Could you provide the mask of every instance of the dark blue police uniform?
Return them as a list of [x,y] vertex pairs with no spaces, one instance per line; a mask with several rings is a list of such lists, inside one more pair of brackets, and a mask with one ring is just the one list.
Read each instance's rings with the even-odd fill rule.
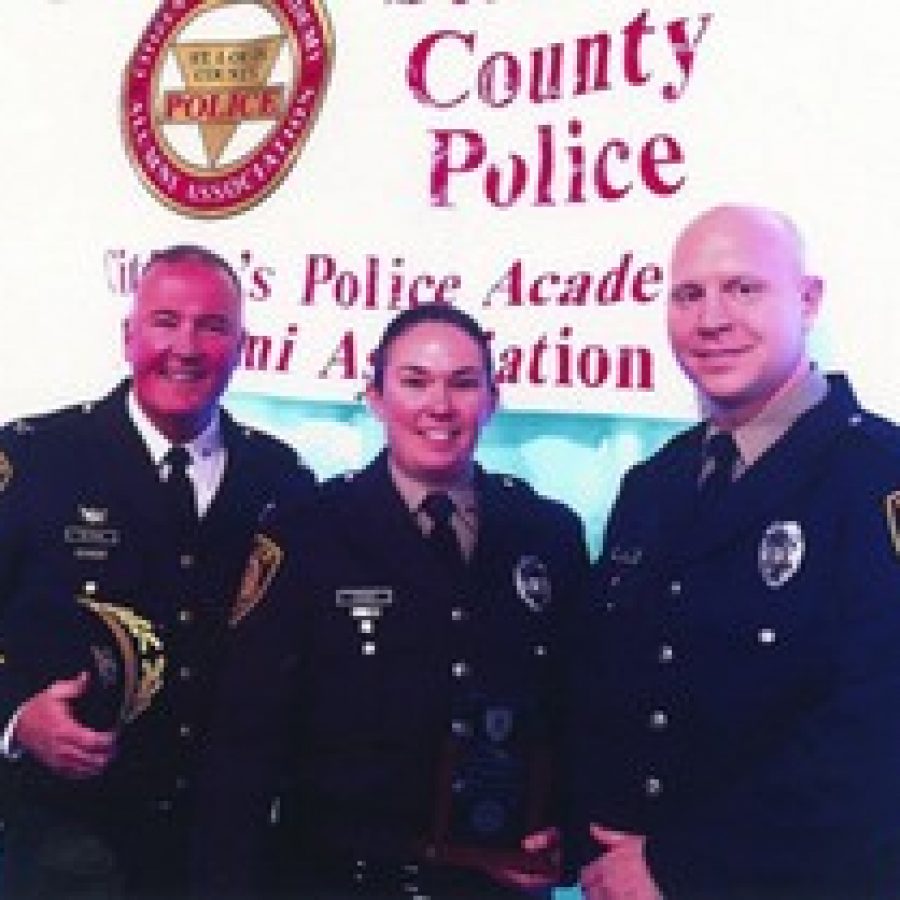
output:
[[[550,751],[559,707],[560,632],[566,607],[587,566],[581,525],[571,510],[537,495],[519,480],[478,471],[475,486],[478,502],[477,541],[465,576],[450,579],[392,481],[384,453],[362,472],[323,484],[314,526],[307,515],[273,522],[265,538],[283,554],[277,573],[263,562],[250,577],[250,600],[257,603],[236,626],[237,678],[225,700],[233,731],[216,744],[225,749],[225,766],[213,783],[209,815],[225,832],[216,837],[205,827],[207,874],[238,894],[254,830],[235,809],[235,790],[248,790],[250,774],[273,770],[265,750],[283,754],[276,767],[283,771],[279,813],[286,887],[308,896],[393,895],[417,889],[421,896],[507,896],[485,876],[428,864],[442,806],[467,805],[466,790],[484,790],[486,785],[444,784],[447,749],[467,740],[491,718],[495,726],[517,728],[523,741]],[[548,796],[541,818],[531,826],[552,824],[556,813]],[[235,722],[243,712],[248,739],[243,741]],[[258,805],[257,826],[267,809]]]
[[[845,379],[832,376],[826,399],[803,415],[726,493],[718,507],[698,510],[697,481],[703,425],[685,433],[625,476],[588,594],[590,626],[584,629],[573,703],[582,725],[572,746],[577,759],[575,794],[581,807],[581,836],[588,820],[648,836],[646,851],[650,869],[666,898],[700,897],[806,898],[900,896],[900,539],[897,534],[900,481],[900,431],[860,409]],[[582,862],[600,851],[583,845]]]
[[[48,636],[45,631],[79,594],[130,608],[151,623],[164,644],[164,685],[147,711],[122,730],[117,757],[101,777],[82,782],[58,778],[27,758],[1,764],[16,783],[8,818],[6,890],[11,891],[19,875],[52,879],[54,853],[71,875],[82,865],[85,877],[116,883],[121,874],[128,889],[147,896],[171,896],[184,887],[188,813],[197,759],[206,739],[207,714],[229,610],[259,520],[278,503],[312,491],[312,479],[289,448],[274,439],[238,425],[223,412],[220,419],[227,460],[223,479],[208,511],[190,535],[179,537],[170,520],[158,472],[127,411],[127,381],[99,402],[6,427],[2,440],[6,487],[0,495],[0,609],[6,658],[0,669],[0,727],[4,727],[17,707],[53,677],[34,664]],[[81,847],[86,857],[73,867],[61,859]],[[46,880],[40,889],[51,896],[55,888]]]

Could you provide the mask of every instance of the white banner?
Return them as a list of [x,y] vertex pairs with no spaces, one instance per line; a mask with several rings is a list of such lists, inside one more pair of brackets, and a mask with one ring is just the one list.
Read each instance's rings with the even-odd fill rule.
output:
[[[716,202],[743,201],[773,206],[793,216],[807,237],[811,263],[828,284],[815,350],[825,365],[848,369],[864,402],[900,420],[900,395],[890,369],[900,318],[888,279],[900,206],[892,139],[900,61],[893,44],[900,13],[888,0],[853,5],[796,0],[768,7],[753,0],[679,0],[650,6],[626,0],[324,0],[335,55],[321,107],[304,82],[323,47],[303,28],[304,0],[263,0],[228,6],[191,0],[108,2],[97,0],[33,0],[7,9],[0,38],[8,81],[3,116],[4,230],[0,345],[8,373],[0,395],[0,419],[97,394],[122,370],[118,332],[140,264],[154,247],[185,241],[207,244],[232,260],[246,286],[250,340],[235,386],[243,391],[309,399],[346,400],[360,392],[371,347],[389,317],[407,305],[438,300],[463,306],[492,331],[506,406],[674,418],[694,415],[693,397],[670,357],[664,332],[665,277],[672,236],[691,215]],[[281,179],[268,195],[229,217],[192,218],[148,190],[139,176],[142,148],[138,113],[121,115],[123,74],[144,52],[149,99],[166,110],[157,136],[198,171],[214,157],[220,167],[234,166],[277,127],[303,132],[292,169],[270,163]],[[260,160],[226,189],[249,193],[267,164]],[[224,78],[232,88],[203,92],[203,84]],[[197,207],[214,204],[194,187]],[[203,125],[217,116],[235,127]]]

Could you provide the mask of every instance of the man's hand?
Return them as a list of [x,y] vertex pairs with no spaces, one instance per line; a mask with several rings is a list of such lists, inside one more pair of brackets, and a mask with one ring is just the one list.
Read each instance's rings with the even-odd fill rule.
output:
[[25,702],[14,727],[12,738],[13,746],[28,753],[57,774],[74,779],[83,779],[96,776],[106,767],[114,756],[116,737],[115,732],[98,732],[80,725],[73,716],[72,703],[86,692],[89,682],[89,674],[83,671],[75,678],[57,681]]
[[593,824],[589,827],[591,835],[604,850],[603,854],[582,869],[580,879],[587,900],[661,900],[661,893],[648,868],[644,854],[645,836],[620,832]]

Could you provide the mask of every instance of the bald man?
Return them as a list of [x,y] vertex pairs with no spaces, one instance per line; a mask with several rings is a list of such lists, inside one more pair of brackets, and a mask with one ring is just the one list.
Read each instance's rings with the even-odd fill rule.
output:
[[697,390],[707,418],[625,475],[585,605],[590,620],[577,661],[578,740],[574,744],[582,884],[589,900],[711,898],[885,897],[900,892],[900,430],[861,409],[843,375],[824,376],[811,364],[806,341],[821,304],[823,282],[806,270],[800,234],[786,218],[769,210],[730,205],[710,210],[689,224],[674,246],[667,325],[675,357]]

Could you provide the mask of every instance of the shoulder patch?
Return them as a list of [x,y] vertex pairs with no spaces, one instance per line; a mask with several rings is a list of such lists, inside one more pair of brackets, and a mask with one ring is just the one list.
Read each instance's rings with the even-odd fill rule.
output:
[[7,455],[2,451],[0,451],[0,492],[4,491],[11,481],[13,476],[13,466]]
[[254,546],[247,563],[237,597],[229,616],[229,626],[234,627],[263,599],[283,560],[284,552],[275,542],[265,535],[257,534],[254,538]]
[[900,557],[900,489],[887,495],[885,501],[888,530],[895,551]]

